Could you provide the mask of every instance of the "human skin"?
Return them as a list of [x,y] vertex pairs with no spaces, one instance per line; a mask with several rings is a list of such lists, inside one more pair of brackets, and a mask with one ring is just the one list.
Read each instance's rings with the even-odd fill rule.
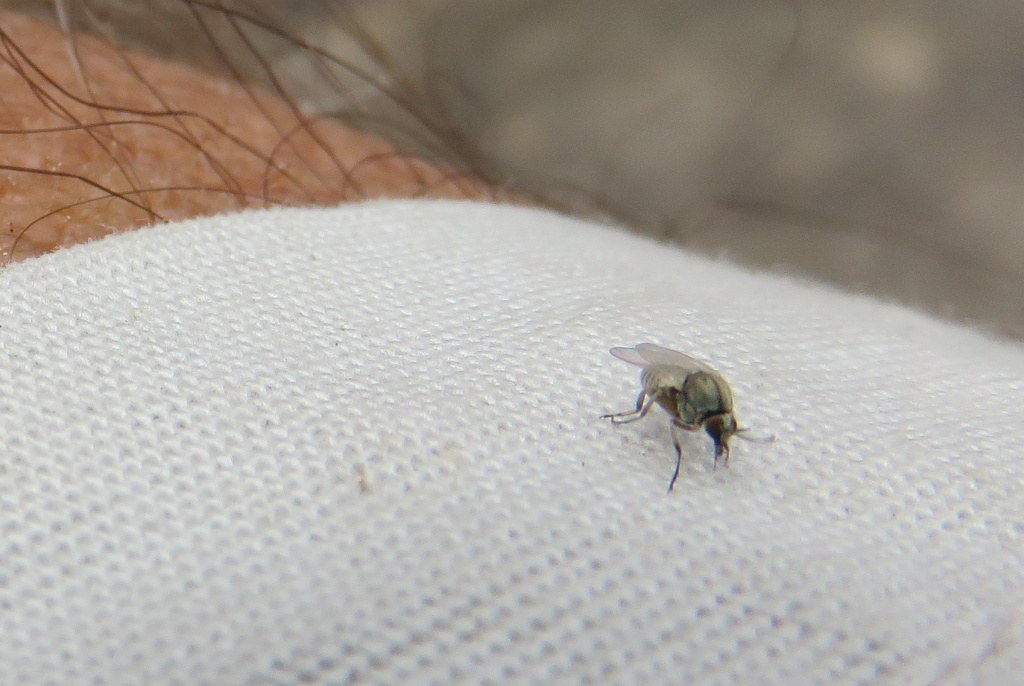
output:
[[399,154],[391,144],[331,120],[310,118],[281,98],[264,91],[110,44],[96,37],[75,35],[73,53],[66,35],[50,24],[7,10],[0,10],[0,223],[0,265],[115,233],[160,222],[241,209],[277,205],[327,205],[378,197],[497,197],[481,180]]

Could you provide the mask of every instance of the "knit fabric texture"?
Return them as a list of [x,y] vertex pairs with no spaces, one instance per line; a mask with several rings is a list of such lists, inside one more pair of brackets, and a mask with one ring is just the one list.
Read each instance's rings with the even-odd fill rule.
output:
[[[189,221],[118,236],[10,267],[0,274],[0,684],[672,684],[1008,684],[1024,675],[1024,353],[1020,348],[895,306],[699,257],[594,223],[523,208],[450,201],[382,201],[335,208],[269,210]],[[683,468],[674,492],[665,493],[676,459],[667,417],[658,407],[645,420],[616,428],[599,415],[633,408],[639,371],[608,355],[609,346],[654,342],[707,360],[731,383],[740,422],[774,442],[733,441],[729,467],[712,470],[713,447],[704,433],[685,434]]]

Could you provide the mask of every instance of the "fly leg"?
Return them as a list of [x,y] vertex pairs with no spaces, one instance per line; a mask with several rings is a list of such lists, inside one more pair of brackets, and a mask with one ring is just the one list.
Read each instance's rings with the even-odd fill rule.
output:
[[612,423],[618,425],[633,422],[643,418],[648,413],[655,403],[655,398],[648,395],[645,391],[641,391],[637,399],[635,410],[612,414],[603,415],[600,417],[610,419]]
[[682,455],[682,449],[679,430],[694,431],[698,426],[686,424],[677,418],[673,418],[671,424],[671,431],[674,445],[677,455],[677,463],[668,487],[668,492],[671,493],[680,471]]
[[727,444],[718,444],[716,448],[714,460],[714,465],[713,469],[716,469],[720,457],[723,458],[723,466],[727,468],[730,452],[729,448]]

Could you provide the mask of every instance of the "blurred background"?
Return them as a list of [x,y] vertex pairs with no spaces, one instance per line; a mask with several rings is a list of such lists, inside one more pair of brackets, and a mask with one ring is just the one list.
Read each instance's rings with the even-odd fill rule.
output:
[[496,183],[538,194],[560,208],[626,223],[637,231],[744,264],[899,301],[1018,340],[1024,331],[1024,3],[925,3],[900,0],[707,1],[391,0],[0,0],[7,5],[216,72],[245,78],[282,92],[311,112],[341,116],[418,151],[469,167]]

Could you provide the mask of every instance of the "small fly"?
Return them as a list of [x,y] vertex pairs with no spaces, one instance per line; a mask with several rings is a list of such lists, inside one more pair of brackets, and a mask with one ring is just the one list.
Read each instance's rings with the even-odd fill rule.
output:
[[695,431],[703,427],[715,444],[714,467],[722,457],[724,467],[728,465],[731,437],[744,430],[738,427],[734,411],[732,391],[723,377],[708,365],[688,355],[650,343],[642,343],[633,348],[615,347],[609,351],[614,357],[642,368],[640,379],[642,390],[637,398],[635,410],[601,416],[610,419],[615,425],[628,423],[644,418],[655,404],[659,405],[671,416],[671,427],[678,461],[667,491],[672,491],[680,470],[682,454],[679,430]]

